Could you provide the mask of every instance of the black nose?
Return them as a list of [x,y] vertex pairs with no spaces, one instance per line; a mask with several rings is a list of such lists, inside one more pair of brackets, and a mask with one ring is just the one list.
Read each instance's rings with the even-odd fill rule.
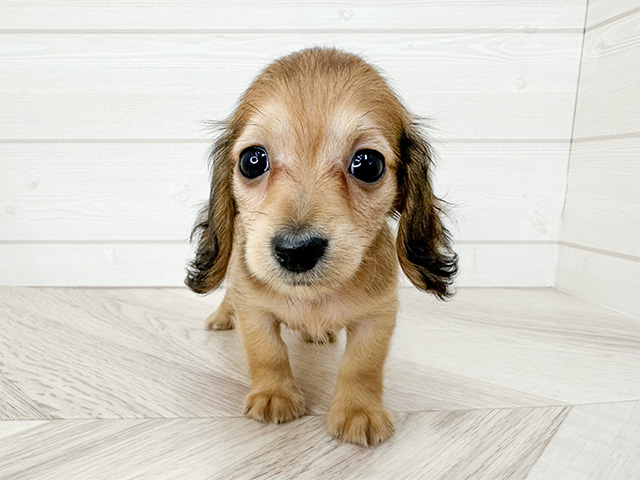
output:
[[279,234],[274,237],[273,242],[273,246],[275,257],[282,267],[292,272],[299,273],[305,272],[311,270],[317,263],[324,253],[328,244],[327,240],[321,237],[295,234]]

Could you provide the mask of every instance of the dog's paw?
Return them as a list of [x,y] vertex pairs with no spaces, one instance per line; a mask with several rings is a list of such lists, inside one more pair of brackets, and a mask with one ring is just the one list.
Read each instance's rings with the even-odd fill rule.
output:
[[335,406],[330,409],[328,416],[328,430],[331,435],[340,440],[351,443],[367,446],[374,446],[383,442],[393,434],[394,430],[394,425],[393,420],[388,411],[381,406],[373,409],[362,407],[341,407]]
[[231,313],[227,311],[222,309],[218,309],[206,319],[205,326],[207,330],[226,330],[233,329],[234,327],[233,317]]
[[253,419],[263,422],[270,422],[278,424],[287,422],[303,416],[305,412],[305,402],[301,391],[297,388],[286,391],[284,390],[279,390],[268,392],[260,391],[254,392],[250,392],[246,400],[245,407],[245,415]]
[[336,339],[336,334],[331,331],[326,331],[323,335],[317,336],[307,333],[301,333],[302,340],[308,343],[313,343],[323,345],[329,343],[335,343]]

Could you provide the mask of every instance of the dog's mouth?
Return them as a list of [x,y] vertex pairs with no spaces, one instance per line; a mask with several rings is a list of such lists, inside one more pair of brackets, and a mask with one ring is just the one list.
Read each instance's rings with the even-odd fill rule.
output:
[[298,287],[309,287],[314,286],[314,283],[308,280],[300,279],[295,279],[290,282],[291,286]]
[[281,267],[279,269],[279,273],[278,277],[288,286],[297,287],[316,287],[322,284],[323,275],[320,272],[320,265],[316,265],[312,271],[301,273],[294,273],[286,270]]

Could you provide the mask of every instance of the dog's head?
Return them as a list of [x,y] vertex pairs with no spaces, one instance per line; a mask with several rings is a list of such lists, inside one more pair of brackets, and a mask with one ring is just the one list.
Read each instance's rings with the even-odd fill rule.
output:
[[457,266],[457,257],[451,249],[449,236],[440,219],[440,203],[433,193],[430,179],[431,149],[413,119],[378,72],[359,57],[334,49],[315,48],[301,51],[279,59],[264,70],[242,96],[235,111],[223,126],[223,131],[212,150],[213,175],[210,200],[194,232],[199,236],[197,252],[185,282],[195,292],[204,293],[218,286],[224,278],[232,249],[234,234],[243,240],[235,245],[252,276],[280,291],[302,295],[336,287],[356,273],[370,247],[390,216],[399,216],[397,252],[401,268],[416,287],[446,297]]

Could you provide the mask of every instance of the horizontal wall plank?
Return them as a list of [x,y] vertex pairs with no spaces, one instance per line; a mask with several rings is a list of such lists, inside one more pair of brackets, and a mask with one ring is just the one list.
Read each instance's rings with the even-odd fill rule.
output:
[[640,8],[640,5],[637,0],[589,0],[588,3],[587,28],[591,28],[596,27],[604,22],[610,21],[614,19],[622,17]]
[[440,138],[487,139],[570,139],[582,34],[471,33],[449,34],[273,34],[162,35],[132,35],[116,34],[94,35],[27,35],[7,34],[0,36],[3,68],[0,72],[0,139],[114,139],[205,138],[207,133],[205,121],[227,117],[240,94],[257,72],[274,58],[306,46],[333,45],[362,54],[385,71],[392,83],[415,113],[429,117]]
[[418,2],[404,0],[400,1],[374,2],[363,0],[332,1],[320,0],[309,1],[283,0],[268,2],[211,0],[207,2],[192,0],[177,2],[164,2],[145,0],[130,2],[63,1],[43,2],[36,0],[0,1],[0,29],[194,29],[221,30],[240,29],[249,31],[303,29],[435,29],[496,28],[538,29],[582,28],[586,0],[521,0],[517,2],[501,2],[493,0],[444,2],[440,1]]
[[585,38],[575,122],[574,138],[595,137],[606,135],[616,136],[640,133],[640,109],[639,105],[640,93],[640,63],[637,58],[640,51],[640,11],[587,32]]
[[455,248],[460,258],[460,272],[456,283],[461,286],[469,286],[486,287],[493,286],[516,287],[551,287],[554,282],[554,274],[558,257],[558,244],[474,244],[457,244]]
[[436,146],[439,154],[435,177],[435,191],[440,197],[451,203],[449,221],[454,238],[467,241],[476,240],[557,240],[565,191],[569,143],[463,143],[445,142]]
[[584,245],[599,249],[640,257],[640,162],[638,156],[640,149],[640,137],[622,139],[576,142],[572,145],[566,205],[563,214],[563,226],[562,239],[568,242]]
[[167,244],[151,243],[105,244],[0,244],[0,284],[5,285],[60,286],[177,286],[182,284],[189,253],[189,245],[185,243]]
[[560,249],[556,287],[576,296],[600,305],[604,305],[622,312],[640,317],[640,266],[640,262],[561,244]]
[[[0,243],[0,285],[58,286],[182,286],[186,262],[190,249],[187,244],[135,243],[73,244],[22,244]],[[549,286],[553,283],[558,247],[554,244],[460,244],[455,247],[460,256],[461,270],[458,284],[462,286],[483,286],[536,287]]]
[[[182,241],[188,237],[199,206],[206,201],[208,193],[207,142],[196,143],[0,143],[0,241]],[[569,143],[466,143],[442,142],[435,145],[439,155],[435,177],[436,193],[451,203],[450,225],[455,238],[461,240],[557,240],[565,186]]]
[[4,172],[0,179],[0,240],[82,241],[143,240],[183,241],[188,238],[201,203],[207,199],[208,189],[207,142],[197,143],[146,144],[142,143],[0,144],[0,171]]

